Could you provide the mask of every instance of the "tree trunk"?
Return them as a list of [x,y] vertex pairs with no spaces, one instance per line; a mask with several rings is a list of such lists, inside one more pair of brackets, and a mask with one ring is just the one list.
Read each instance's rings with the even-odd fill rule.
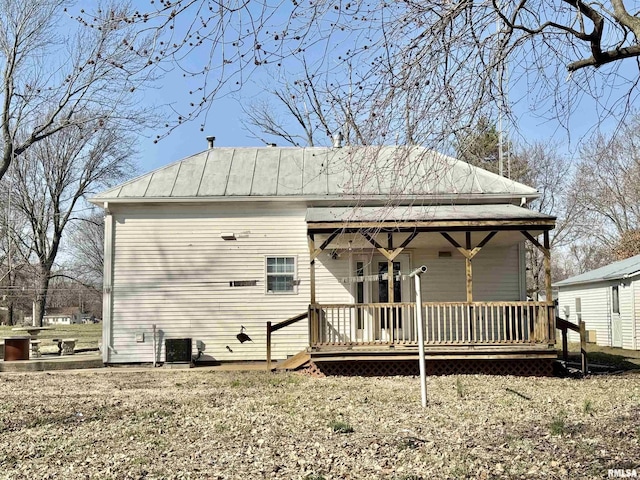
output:
[[[43,317],[45,313],[49,282],[49,271],[42,271],[38,282],[36,296],[35,307],[35,314],[34,325],[41,327],[43,326]],[[44,266],[42,270],[45,270]]]

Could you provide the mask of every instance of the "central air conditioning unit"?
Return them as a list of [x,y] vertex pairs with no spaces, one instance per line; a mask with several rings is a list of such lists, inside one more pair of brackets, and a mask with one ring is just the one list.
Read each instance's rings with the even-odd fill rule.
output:
[[190,363],[192,359],[192,338],[182,338],[180,339],[166,339],[165,343],[166,363]]

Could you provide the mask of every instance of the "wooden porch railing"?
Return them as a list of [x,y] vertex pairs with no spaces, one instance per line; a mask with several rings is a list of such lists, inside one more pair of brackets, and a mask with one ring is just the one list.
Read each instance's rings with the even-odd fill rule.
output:
[[556,327],[561,330],[562,338],[563,360],[567,363],[568,359],[568,329],[579,333],[580,337],[581,359],[581,368],[583,375],[587,375],[588,371],[588,367],[586,347],[586,329],[585,324],[581,319],[578,325],[572,323],[559,317],[556,317]]
[[298,322],[309,317],[309,311],[307,311],[285,320],[274,325],[272,325],[272,322],[268,321],[266,325],[266,344],[267,366],[267,371],[271,371],[271,341],[272,333],[276,331]]
[[[424,336],[426,345],[499,344],[555,344],[554,306],[549,302],[522,302],[426,302],[422,304],[425,327]],[[316,304],[310,306],[310,335],[311,345],[401,344],[417,344],[417,327],[414,303],[387,303],[383,304]]]

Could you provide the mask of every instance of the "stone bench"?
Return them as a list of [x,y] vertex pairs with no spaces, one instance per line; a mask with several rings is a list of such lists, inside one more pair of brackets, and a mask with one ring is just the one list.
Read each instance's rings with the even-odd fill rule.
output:
[[41,340],[37,339],[32,339],[30,340],[31,352],[31,356],[35,358],[39,358],[42,356],[40,350],[40,348]]
[[73,355],[75,347],[76,339],[53,339],[53,342],[58,344],[58,355]]

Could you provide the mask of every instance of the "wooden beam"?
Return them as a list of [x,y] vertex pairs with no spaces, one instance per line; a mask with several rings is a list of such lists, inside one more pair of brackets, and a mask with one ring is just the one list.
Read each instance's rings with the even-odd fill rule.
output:
[[390,252],[379,244],[368,232],[364,231],[360,231],[360,234],[364,237],[388,260],[394,260],[392,259],[396,257],[392,257],[392,252]]
[[544,247],[538,242],[536,238],[531,235],[528,231],[521,231],[521,234],[524,236],[541,251],[544,253]]
[[446,232],[440,232],[443,237],[456,248],[458,249],[462,248],[461,245]]
[[414,231],[405,239],[399,248],[405,249],[410,243],[412,241],[417,237],[420,232],[416,231]]
[[[340,232],[341,231],[333,231],[329,236],[321,245],[318,249],[314,249],[311,253],[311,260],[315,260],[333,240]],[[309,233],[309,236],[313,235],[313,233]]]
[[267,367],[267,371],[270,372],[272,368],[271,367],[271,336],[272,332],[271,323],[270,321],[267,321],[266,330],[266,345]]
[[472,271],[472,265],[471,258],[467,257],[465,259],[466,283],[466,302],[473,302],[473,294]]
[[[394,281],[393,260],[389,259],[387,262],[388,294],[388,303],[394,303]],[[391,322],[391,308],[387,312],[388,317],[387,320],[387,324],[391,331],[392,327]]]
[[411,233],[407,239],[402,243],[400,247],[393,249],[393,251],[389,252],[389,256],[387,256],[388,259],[393,260],[397,257],[420,232],[415,232]]
[[315,247],[314,234],[309,232],[308,237],[308,242],[310,253],[310,303],[315,304],[316,291],[315,272],[315,259],[317,255],[314,255],[316,251]]
[[[393,233],[388,233],[387,237],[388,249],[390,254],[387,258],[387,262],[388,291],[388,302],[393,303],[394,301],[394,274],[393,263],[394,257],[392,257],[393,253],[392,251],[393,249]],[[390,322],[391,311],[388,311],[387,325],[389,329],[391,335],[393,331],[393,326]]]
[[496,231],[492,231],[480,242],[476,248],[482,249],[498,232]]
[[363,230],[359,233],[376,248],[379,249],[384,249],[373,237],[372,235],[371,235],[367,232]]
[[552,291],[551,268],[550,245],[549,232],[545,230],[544,235],[544,260],[545,276],[546,298],[546,302],[552,302]]

